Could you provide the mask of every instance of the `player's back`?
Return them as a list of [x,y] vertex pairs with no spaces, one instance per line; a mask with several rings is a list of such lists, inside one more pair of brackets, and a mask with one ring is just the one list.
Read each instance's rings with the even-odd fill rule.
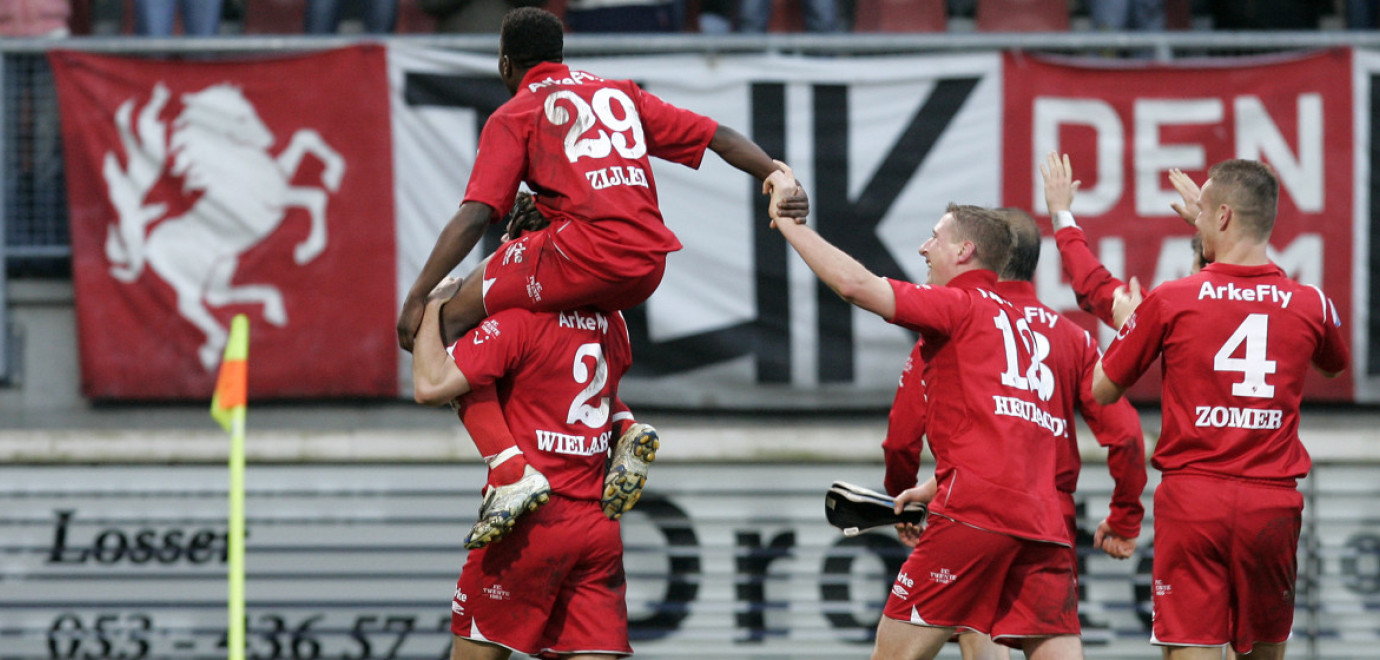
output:
[[939,490],[931,505],[932,511],[984,529],[1032,539],[1069,543],[1054,482],[1057,446],[1054,435],[1064,430],[1032,389],[1028,323],[1009,302],[994,293],[995,275],[989,271],[978,271],[957,276],[947,287],[928,287],[892,282],[897,295],[897,312],[892,322],[921,331],[923,338],[924,376],[929,407],[928,436],[935,458]]
[[602,494],[606,456],[612,434],[611,404],[620,380],[632,363],[628,333],[621,314],[581,310],[556,313],[539,313],[512,308],[495,314],[458,341],[483,345],[472,360],[458,366],[475,385],[495,382],[509,427],[530,464],[547,476],[555,493],[577,499],[598,500]]
[[548,61],[530,69],[516,95],[496,111],[485,125],[478,161],[465,196],[498,209],[510,208],[519,181],[523,181],[536,193],[539,210],[554,223],[573,220],[577,226],[561,230],[561,245],[579,253],[610,258],[607,250],[631,246],[642,252],[667,253],[682,247],[661,219],[650,155],[697,168],[717,125],[714,121],[671,105],[644,91],[631,81],[607,79]]
[[1085,381],[1097,357],[1097,349],[1088,332],[1047,307],[1036,298],[1033,285],[1028,282],[998,282],[998,293],[1014,304],[1031,329],[1035,344],[1034,363],[1041,379],[1041,387],[1036,391],[1064,432],[1055,434],[1060,446],[1056,481],[1060,490],[1067,493],[1075,492],[1081,463],[1073,415],[1081,400],[1081,391],[1090,385]]
[[1143,323],[1163,329],[1164,409],[1163,433],[1151,460],[1161,471],[1188,470],[1255,479],[1293,479],[1306,475],[1311,461],[1298,436],[1299,409],[1305,376],[1312,362],[1328,372],[1341,371],[1349,360],[1334,305],[1319,289],[1289,280],[1277,266],[1242,266],[1215,263],[1194,276],[1164,284],[1151,294],[1126,324]]

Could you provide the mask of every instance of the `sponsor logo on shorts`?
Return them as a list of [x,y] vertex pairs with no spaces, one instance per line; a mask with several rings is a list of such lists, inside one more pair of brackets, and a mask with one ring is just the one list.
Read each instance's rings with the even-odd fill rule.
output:
[[511,593],[503,588],[501,584],[495,584],[490,587],[486,587],[482,590],[486,596],[492,600],[500,600],[498,601],[509,600],[511,597]]
[[892,594],[899,598],[904,599],[908,598],[910,592],[905,588],[898,584],[897,585],[893,585]]
[[502,264],[504,265],[514,264],[523,262],[523,257],[526,247],[524,243],[525,239],[521,239],[521,241],[512,243],[505,252]]
[[542,287],[540,283],[536,281],[534,276],[528,276],[527,293],[533,302],[538,302],[542,299],[541,295]]
[[452,610],[455,614],[464,615],[465,612],[463,603],[467,602],[467,595],[462,592],[461,590],[457,589],[454,596],[452,604]]
[[913,587],[914,583],[913,579],[909,577],[906,573],[903,572],[898,575],[897,582],[906,586],[907,587]]
[[940,584],[953,584],[956,580],[957,576],[951,573],[950,569],[943,568],[938,571],[932,571],[930,574],[931,581]]
[[1155,580],[1154,585],[1154,590],[1155,596],[1161,597],[1171,595],[1173,586],[1160,580]]

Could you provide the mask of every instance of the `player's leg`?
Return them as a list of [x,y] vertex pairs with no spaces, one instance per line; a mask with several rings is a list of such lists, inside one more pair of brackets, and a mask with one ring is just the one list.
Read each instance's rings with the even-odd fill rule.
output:
[[1282,660],[1285,656],[1285,651],[1286,643],[1266,643],[1258,642],[1254,644],[1251,654],[1244,654],[1237,652],[1233,652],[1233,655],[1236,660]]
[[476,270],[467,277],[453,296],[441,309],[442,336],[444,342],[448,345],[477,325],[487,316],[483,298],[485,275],[489,263],[494,255],[489,255]]
[[1059,635],[1050,637],[1036,638],[1029,638],[1023,642],[1023,652],[1028,660],[1075,660],[1083,658],[1081,642],[1080,637],[1073,635]]
[[[1163,646],[1163,656],[1164,660],[1222,660],[1224,653],[1224,646]],[[1251,655],[1252,660],[1256,657]]]
[[650,465],[655,459],[656,452],[659,447],[659,436],[651,425],[636,422],[630,410],[621,400],[615,397],[613,418],[615,433],[619,438],[612,448],[609,465],[606,472],[604,493],[601,499],[601,506],[604,513],[609,519],[618,519],[624,513],[632,509],[638,500],[645,485]]
[[934,658],[956,630],[952,627],[936,627],[917,625],[896,620],[884,616],[879,624],[872,660],[928,660]]
[[1011,656],[1009,647],[994,642],[988,635],[974,631],[968,631],[957,635],[963,660],[1009,660]]
[[1249,658],[1281,658],[1293,627],[1297,568],[1298,544],[1302,523],[1303,497],[1295,488],[1233,483],[1238,504],[1233,509],[1235,516],[1232,522],[1233,553],[1229,562],[1231,577],[1231,596],[1234,603],[1231,648],[1235,652],[1250,651]]
[[507,660],[512,654],[511,650],[501,646],[474,641],[458,636],[454,636],[451,653],[450,660]]
[[1015,539],[1020,547],[1004,580],[997,610],[998,614],[992,625],[992,635],[995,639],[1018,641],[1026,657],[1038,660],[1079,659],[1083,657],[1081,645],[1075,558],[1069,547],[1054,543]]
[[551,488],[546,477],[529,465],[508,428],[494,387],[489,386],[470,392],[457,400],[457,413],[490,469],[485,495],[477,521],[465,538],[464,544],[467,549],[477,549],[500,539],[511,531],[520,516],[535,510],[550,500]]

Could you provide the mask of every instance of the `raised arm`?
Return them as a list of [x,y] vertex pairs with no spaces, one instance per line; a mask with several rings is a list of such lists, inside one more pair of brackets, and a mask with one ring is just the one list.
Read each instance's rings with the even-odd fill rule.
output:
[[[874,274],[859,262],[821,237],[811,227],[793,222],[778,222],[774,212],[772,226],[778,229],[788,242],[822,281],[847,302],[874,313],[889,321],[894,317],[896,308],[895,292],[885,279]],[[782,170],[772,174],[763,186],[772,194],[772,208],[776,209],[781,199],[790,197],[795,179],[789,167],[777,161]]]
[[1081,308],[1093,314],[1105,324],[1115,327],[1112,314],[1112,304],[1114,291],[1125,284],[1110,273],[1093,253],[1082,230],[1077,224],[1071,212],[1071,205],[1081,182],[1073,179],[1070,159],[1052,151],[1040,167],[1043,178],[1046,199],[1056,232],[1055,236],[1064,271],[1070,282]]

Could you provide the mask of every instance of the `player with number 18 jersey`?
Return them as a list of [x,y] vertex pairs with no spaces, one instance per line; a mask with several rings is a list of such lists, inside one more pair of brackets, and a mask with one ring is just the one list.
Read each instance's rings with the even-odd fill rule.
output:
[[1074,567],[1065,554],[1072,543],[1065,525],[1055,480],[1060,424],[1040,400],[1031,381],[1033,339],[1029,325],[1013,305],[996,294],[996,272],[980,269],[956,275],[944,286],[917,285],[891,280],[897,308],[892,323],[921,332],[928,419],[925,427],[935,462],[937,492],[930,504],[931,522],[903,567],[884,610],[887,618],[930,626],[970,628],[1010,645],[1023,636],[1076,635],[1079,630]]
[[513,309],[493,315],[447,348],[459,369],[474,387],[495,386],[509,427],[529,463],[548,477],[552,491],[551,502],[526,516],[502,541],[469,552],[458,583],[452,614],[452,632],[467,639],[498,644],[530,655],[581,652],[629,655],[622,547],[619,522],[606,517],[600,506],[613,419],[627,409],[615,400],[618,384],[632,362],[627,328],[620,314],[588,310],[542,313]]
[[682,247],[660,215],[650,155],[697,169],[719,125],[714,120],[669,104],[626,80],[608,80],[555,62],[543,62],[529,69],[515,95],[490,117],[481,134],[478,162],[466,190],[465,201],[477,201],[497,209],[511,208],[520,183],[525,181],[536,195],[538,210],[552,222],[547,230],[537,233],[522,259],[503,258],[504,252],[491,261],[484,279],[494,281],[483,297],[489,313],[511,306],[547,311],[592,304],[602,309],[624,309],[640,303],[654,291],[664,271],[665,255]]

